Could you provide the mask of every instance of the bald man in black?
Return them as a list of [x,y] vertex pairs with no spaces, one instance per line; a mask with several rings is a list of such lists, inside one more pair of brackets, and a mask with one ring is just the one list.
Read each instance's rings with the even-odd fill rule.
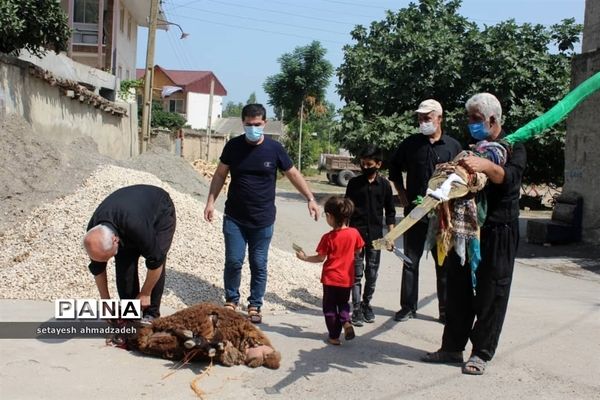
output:
[[[106,266],[109,259],[115,257],[117,291],[121,299],[140,299],[144,316],[148,321],[160,316],[160,306],[165,280],[165,265],[168,251],[171,245],[176,225],[176,217],[175,208],[169,194],[161,188],[149,185],[135,185],[119,189],[108,196],[96,209],[87,226],[88,230],[84,238],[84,246],[91,260],[89,268],[95,279],[101,299],[110,299],[107,281]],[[141,290],[138,275],[138,262],[140,255],[146,259],[147,274]]]

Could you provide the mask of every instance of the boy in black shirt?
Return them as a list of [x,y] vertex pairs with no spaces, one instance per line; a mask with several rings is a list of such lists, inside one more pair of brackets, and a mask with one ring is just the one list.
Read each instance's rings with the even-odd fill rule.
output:
[[[355,206],[354,212],[350,220],[350,226],[356,228],[360,233],[365,243],[364,247],[355,259],[355,280],[352,292],[353,311],[352,316],[352,323],[356,326],[362,326],[363,322],[374,323],[374,315],[370,302],[374,294],[380,260],[380,250],[375,250],[372,246],[372,241],[381,238],[383,234],[383,218],[385,209],[385,222],[389,231],[395,224],[395,209],[391,185],[387,180],[379,175],[378,171],[382,164],[382,156],[380,151],[373,146],[369,146],[360,156],[360,163],[363,174],[353,178],[349,181],[346,191],[346,197],[351,199]],[[361,282],[364,274],[365,278],[365,285],[361,303]]]

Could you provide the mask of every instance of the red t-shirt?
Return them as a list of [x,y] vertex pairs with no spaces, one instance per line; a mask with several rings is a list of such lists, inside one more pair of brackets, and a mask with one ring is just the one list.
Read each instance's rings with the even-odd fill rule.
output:
[[365,244],[358,231],[354,228],[349,227],[338,230],[333,230],[323,235],[318,245],[316,250],[319,255],[326,255],[326,259],[323,266],[321,282],[326,285],[342,287],[351,287],[354,282],[354,269],[355,255],[356,251],[361,249]]

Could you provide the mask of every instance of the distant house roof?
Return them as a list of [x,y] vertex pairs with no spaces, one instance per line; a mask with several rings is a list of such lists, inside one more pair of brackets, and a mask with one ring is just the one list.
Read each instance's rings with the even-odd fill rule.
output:
[[[216,120],[214,124],[212,129],[216,132],[233,136],[237,136],[243,132],[242,123],[240,117],[229,117],[227,118],[220,118]],[[281,121],[277,121],[269,120],[265,126],[264,133],[271,136],[283,135],[283,125]]]
[[[218,96],[226,96],[227,92],[223,85],[212,71],[200,71],[178,70],[168,70],[156,65],[154,69],[159,69],[177,86],[182,87],[185,91],[198,93],[209,94],[210,92],[210,87],[211,77],[215,79],[214,94]],[[140,79],[144,77],[145,69],[136,69],[136,79]]]

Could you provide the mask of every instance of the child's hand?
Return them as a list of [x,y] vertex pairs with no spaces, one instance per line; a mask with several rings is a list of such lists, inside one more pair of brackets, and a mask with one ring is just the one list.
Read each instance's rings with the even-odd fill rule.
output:
[[306,258],[306,253],[305,255],[304,251],[300,250],[301,251],[296,251],[296,254],[297,258],[304,261]]

